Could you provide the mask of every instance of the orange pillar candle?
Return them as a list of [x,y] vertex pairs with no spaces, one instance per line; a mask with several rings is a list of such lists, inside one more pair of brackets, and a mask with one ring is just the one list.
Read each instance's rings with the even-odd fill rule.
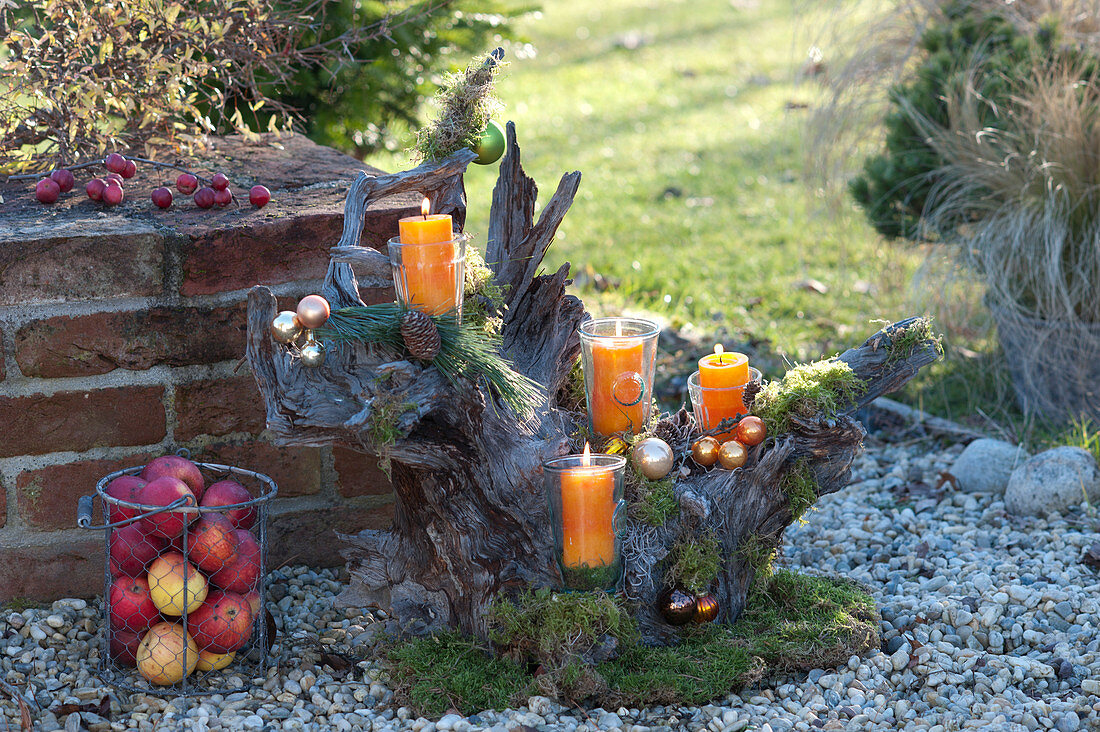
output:
[[746,385],[749,380],[748,358],[743,354],[725,351],[720,344],[715,346],[715,352],[706,356],[699,360],[699,381],[707,425],[703,425],[704,429],[714,429],[723,419],[734,418],[747,413],[742,397],[742,391],[736,389]]
[[441,314],[457,307],[456,296],[456,245],[453,240],[452,216],[444,214],[429,214],[430,201],[425,197],[422,206],[422,215],[399,219],[399,231],[402,247],[402,263],[409,301],[419,310],[432,315]]
[[644,386],[641,380],[644,360],[644,347],[642,338],[621,337],[621,324],[617,323],[617,337],[602,337],[593,341],[591,347],[593,381],[591,402],[589,406],[591,423],[596,434],[606,436],[625,431],[636,433],[643,426],[644,412]]
[[590,449],[586,443],[581,466],[562,470],[560,486],[561,493],[562,547],[562,563],[565,568],[576,569],[609,566],[615,562],[615,537],[613,524],[615,479],[613,468],[591,465]]

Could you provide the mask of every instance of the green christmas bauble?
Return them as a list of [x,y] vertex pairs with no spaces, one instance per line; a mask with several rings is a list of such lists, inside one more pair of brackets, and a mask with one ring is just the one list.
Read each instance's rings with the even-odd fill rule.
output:
[[473,149],[478,155],[474,162],[483,165],[488,165],[494,163],[501,158],[505,150],[506,140],[505,132],[502,126],[494,120],[490,120],[479,141]]

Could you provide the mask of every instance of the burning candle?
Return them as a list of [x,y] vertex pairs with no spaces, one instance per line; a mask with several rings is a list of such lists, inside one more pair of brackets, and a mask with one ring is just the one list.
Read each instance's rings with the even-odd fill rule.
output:
[[750,377],[747,355],[724,351],[722,344],[716,344],[713,352],[699,360],[699,382],[702,400],[706,416],[706,424],[702,425],[704,429],[714,429],[723,419],[734,418],[747,413],[742,397],[742,391],[739,387],[744,387],[748,382]]
[[444,214],[429,214],[430,206],[429,199],[423,198],[421,215],[399,219],[399,227],[401,250],[401,276],[403,276],[407,302],[422,312],[434,315],[444,313],[459,306],[458,291],[461,287],[458,278],[461,273],[455,269],[462,265],[462,258],[457,256],[457,246],[452,230],[452,216]]
[[616,562],[614,523],[613,519],[615,506],[615,477],[613,467],[592,465],[590,449],[586,442],[580,466],[562,469],[560,479],[562,535],[562,564],[565,568],[574,569],[608,566]]

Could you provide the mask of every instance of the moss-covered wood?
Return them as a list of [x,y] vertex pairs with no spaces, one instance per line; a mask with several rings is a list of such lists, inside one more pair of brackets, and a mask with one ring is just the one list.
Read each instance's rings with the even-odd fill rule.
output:
[[[547,402],[530,413],[516,414],[484,384],[455,385],[435,368],[389,346],[354,346],[332,352],[321,369],[305,369],[268,333],[277,300],[265,287],[250,293],[248,357],[267,406],[268,428],[284,444],[316,445],[337,443],[379,455],[389,466],[396,499],[393,528],[345,537],[351,581],[341,600],[349,605],[380,605],[405,628],[423,632],[456,628],[483,641],[489,638],[488,610],[498,597],[562,585],[554,555],[541,467],[543,460],[582,449],[585,420],[575,385],[579,325],[588,317],[581,302],[565,293],[570,265],[539,275],[542,260],[578,189],[579,173],[567,174],[535,220],[536,185],[523,171],[513,124],[508,124],[507,149],[494,195],[485,257],[492,283],[478,265],[472,293],[481,294],[479,318],[500,335],[500,349],[519,373],[543,387]],[[768,440],[751,449],[746,466],[735,471],[699,468],[688,457],[697,428],[687,411],[656,418],[649,431],[670,443],[679,467],[668,481],[652,483],[632,473],[627,485],[631,505],[624,519],[621,597],[646,644],[675,645],[684,641],[682,630],[667,624],[656,609],[656,598],[669,582],[679,582],[719,599],[718,622],[729,626],[741,616],[758,572],[770,570],[769,560],[788,525],[804,516],[818,498],[845,486],[865,432],[850,414],[870,400],[899,386],[940,354],[926,320],[912,319],[885,327],[863,344],[833,359],[792,369],[784,378],[762,387],[753,406],[770,428]],[[334,251],[323,293],[336,308],[359,304],[357,275],[376,287],[390,274],[386,256],[359,246],[363,212],[375,197],[416,189],[464,221],[461,176],[473,153],[461,150],[449,158],[396,175],[358,178],[348,194],[343,236]],[[603,583],[598,570],[588,569],[592,587]]]
[[838,665],[879,645],[878,616],[873,600],[859,585],[843,579],[812,577],[781,570],[755,588],[741,617],[734,625],[687,626],[678,646],[654,647],[638,643],[639,630],[627,604],[604,593],[572,593],[530,592],[499,601],[492,606],[490,640],[481,642],[451,631],[420,639],[390,639],[377,649],[400,704],[410,706],[416,714],[435,717],[454,707],[464,714],[523,705],[532,694],[547,695],[565,704],[582,704],[607,708],[704,704],[721,698],[775,671],[799,671]]

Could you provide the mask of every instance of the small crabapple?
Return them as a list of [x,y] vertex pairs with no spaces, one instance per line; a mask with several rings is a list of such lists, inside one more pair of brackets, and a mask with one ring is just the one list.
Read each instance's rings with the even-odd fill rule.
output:
[[211,179],[211,187],[217,190],[226,190],[229,184],[229,180],[225,174],[218,172]]
[[121,174],[127,167],[127,159],[122,155],[118,153],[111,153],[104,159],[104,164],[108,171]]
[[122,177],[128,179],[133,178],[137,172],[137,167],[136,162],[131,159],[128,159],[123,170],[119,172]]
[[233,193],[227,188],[223,189],[216,189],[214,199],[215,204],[220,207],[224,207],[233,201]]
[[120,185],[108,185],[104,190],[102,196],[102,201],[106,204],[111,206],[116,205],[122,202],[124,197],[124,191]]
[[105,180],[98,178],[94,178],[87,183],[85,187],[86,193],[91,200],[98,201],[102,200],[102,194],[107,186]]
[[188,195],[193,194],[198,187],[198,181],[197,177],[189,173],[181,173],[176,180],[176,187],[179,192]]
[[70,191],[73,187],[75,183],[75,179],[71,171],[67,169],[59,169],[51,172],[50,177],[58,186],[62,193]]
[[214,189],[207,187],[203,187],[195,192],[194,197],[194,202],[199,208],[208,209],[214,205],[216,196]]
[[157,206],[162,209],[166,209],[171,206],[173,199],[171,191],[165,187],[161,187],[154,189],[151,193],[151,201]]
[[35,195],[37,200],[42,203],[47,204],[53,203],[57,201],[60,193],[60,189],[57,183],[49,178],[43,178],[37,182],[35,189]]
[[270,192],[264,185],[254,185],[249,192],[249,199],[251,204],[257,208],[261,208],[267,204],[271,198]]

